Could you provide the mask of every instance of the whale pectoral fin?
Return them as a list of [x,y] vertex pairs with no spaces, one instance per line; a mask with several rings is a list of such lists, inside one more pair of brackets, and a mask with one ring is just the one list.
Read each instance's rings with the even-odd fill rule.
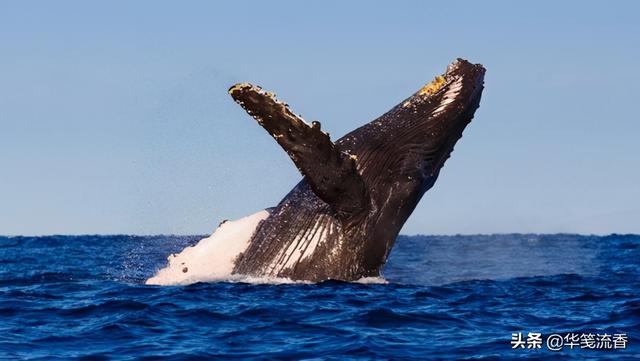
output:
[[278,143],[288,154],[303,175],[316,195],[331,206],[340,215],[346,217],[352,216],[365,210],[369,203],[365,185],[356,168],[355,158],[337,148],[327,133],[321,131],[319,122],[313,122],[310,126],[300,117],[292,112],[285,103],[278,101],[274,94],[264,91],[259,87],[247,83],[235,84],[228,91],[236,102],[242,106]]

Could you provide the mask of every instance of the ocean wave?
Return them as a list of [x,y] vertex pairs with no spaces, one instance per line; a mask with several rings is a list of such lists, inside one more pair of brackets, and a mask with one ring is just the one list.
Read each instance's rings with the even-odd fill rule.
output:
[[[382,276],[351,282],[328,281],[316,284],[269,277],[230,276],[180,286],[160,287],[143,283],[166,263],[166,255],[196,244],[201,237],[64,236],[11,238],[11,243],[0,236],[0,244],[14,246],[0,247],[0,317],[0,358],[9,359],[192,359],[196,358],[313,359],[471,359],[558,358],[623,359],[638,355],[640,343],[634,333],[640,326],[640,246],[640,236],[622,238],[586,236],[537,236],[538,242],[525,241],[533,236],[505,235],[500,236],[400,237]],[[557,353],[511,350],[511,332],[584,332],[626,332],[631,336],[628,349],[608,352],[566,351]]]

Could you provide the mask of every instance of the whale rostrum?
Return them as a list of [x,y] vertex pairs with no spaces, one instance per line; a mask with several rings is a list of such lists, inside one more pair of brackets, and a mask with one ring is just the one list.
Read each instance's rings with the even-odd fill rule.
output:
[[233,273],[254,276],[271,276],[316,282],[331,279],[350,281],[379,275],[399,232],[425,192],[433,186],[444,164],[478,107],[482,93],[485,69],[481,65],[458,59],[447,67],[447,71],[375,120],[356,129],[334,142],[317,122],[308,123],[291,111],[287,104],[276,99],[275,95],[249,83],[236,84],[229,89],[230,94],[276,141],[286,152],[304,177],[277,206],[269,210],[269,215],[258,223],[249,240],[247,248],[234,259]]

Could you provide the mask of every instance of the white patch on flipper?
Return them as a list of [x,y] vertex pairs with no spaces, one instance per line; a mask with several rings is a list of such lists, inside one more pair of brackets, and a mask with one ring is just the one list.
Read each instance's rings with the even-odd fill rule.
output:
[[169,264],[145,282],[149,285],[184,285],[199,282],[222,280],[234,280],[231,275],[236,257],[248,247],[249,241],[260,221],[266,219],[269,215],[268,211],[264,210],[235,221],[228,221],[221,224],[212,235],[199,241],[196,245],[186,248],[176,256],[172,255],[168,257]]

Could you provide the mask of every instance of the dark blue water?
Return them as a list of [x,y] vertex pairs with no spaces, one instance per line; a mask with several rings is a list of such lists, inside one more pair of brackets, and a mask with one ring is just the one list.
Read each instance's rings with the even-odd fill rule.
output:
[[[200,237],[76,236],[24,237],[0,237],[0,358],[7,359],[67,360],[72,359],[148,359],[187,360],[216,358],[293,359],[512,359],[516,358],[583,359],[631,359],[640,355],[640,236],[501,235],[497,236],[400,237],[384,272],[388,284],[340,283],[267,285],[219,282],[178,287],[145,286],[142,282],[164,264],[167,255],[197,241]],[[544,349],[512,349],[511,338],[513,332],[568,333],[627,333],[627,348],[605,351],[574,348],[553,352]]]

